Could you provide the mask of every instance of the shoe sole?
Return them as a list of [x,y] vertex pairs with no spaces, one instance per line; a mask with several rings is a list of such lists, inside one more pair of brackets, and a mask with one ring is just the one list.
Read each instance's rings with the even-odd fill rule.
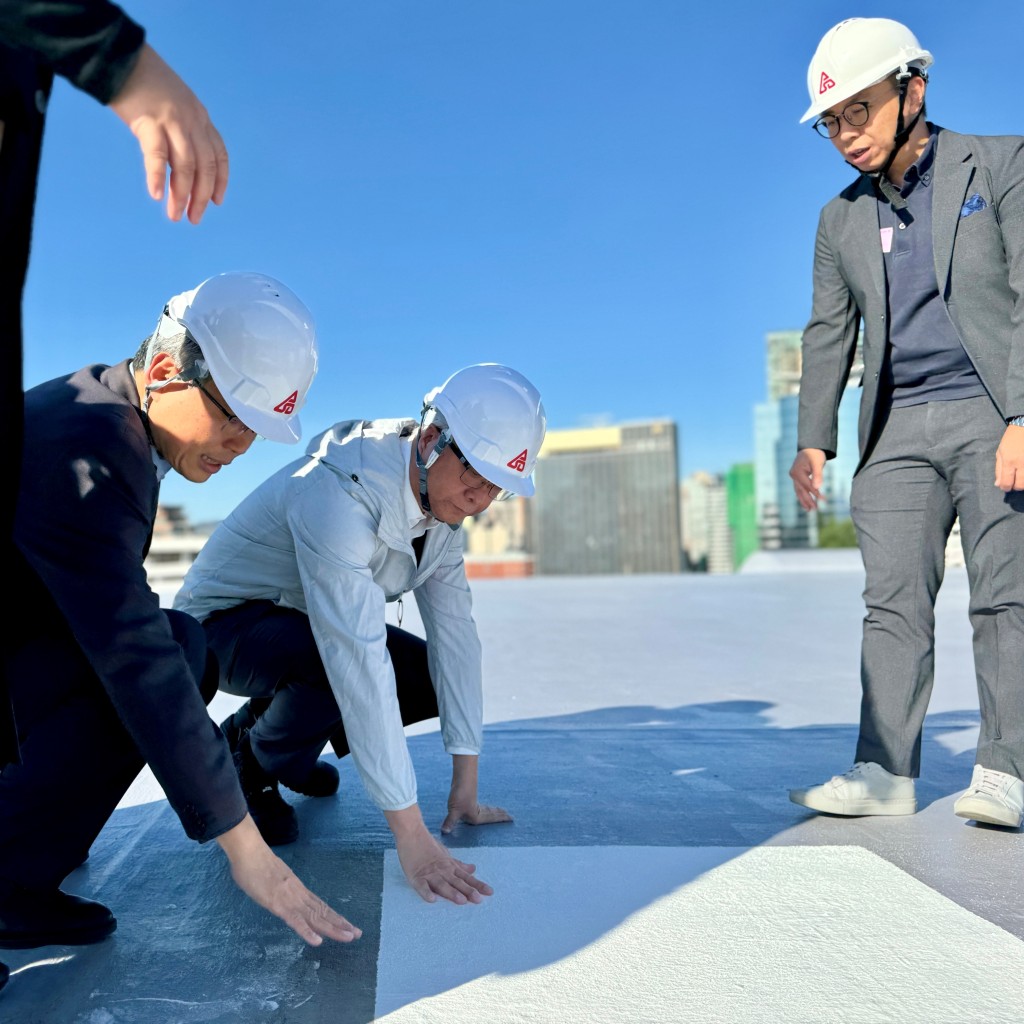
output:
[[961,818],[987,824],[996,825],[1011,828],[1019,828],[1022,820],[1021,816],[1009,817],[1010,812],[1005,817],[1000,817],[993,812],[989,804],[977,804],[968,799],[961,799],[954,806],[954,813]]
[[847,801],[840,804],[822,800],[818,801],[814,798],[790,791],[789,797],[792,802],[817,812],[846,817],[871,816],[904,816],[916,813],[917,807],[916,798],[882,801],[875,800]]
[[18,935],[7,937],[0,936],[0,949],[33,949],[45,946],[86,945],[98,943],[113,933],[117,926],[116,919],[104,925],[88,928],[49,932],[28,932]]

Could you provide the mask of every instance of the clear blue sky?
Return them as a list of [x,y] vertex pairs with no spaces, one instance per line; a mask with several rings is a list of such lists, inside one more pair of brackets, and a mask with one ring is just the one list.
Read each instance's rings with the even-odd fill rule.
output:
[[[222,270],[256,270],[278,276],[305,300],[318,320],[322,367],[302,417],[307,434],[345,417],[417,416],[422,394],[461,366],[488,359],[514,365],[541,387],[552,428],[670,416],[679,424],[684,474],[753,458],[752,405],[764,398],[764,334],[803,326],[809,311],[812,243],[819,208],[853,177],[830,146],[797,122],[807,105],[806,67],[821,34],[845,16],[894,16],[891,7],[830,2],[695,4],[674,0],[375,0],[310,3],[125,0],[124,7],[147,27],[150,42],[202,97],[230,148],[232,172],[225,206],[210,209],[200,226],[172,224],[146,194],[135,140],[112,114],[61,81],[55,89],[45,147],[26,303],[26,386],[95,361],[112,362],[132,354],[167,298]],[[928,116],[947,127],[978,133],[1024,132],[1019,65],[1024,5],[1008,2],[937,2],[915,8],[907,22],[935,57]],[[260,441],[245,458],[203,486],[168,477],[161,495],[197,520],[219,517],[298,450]]]

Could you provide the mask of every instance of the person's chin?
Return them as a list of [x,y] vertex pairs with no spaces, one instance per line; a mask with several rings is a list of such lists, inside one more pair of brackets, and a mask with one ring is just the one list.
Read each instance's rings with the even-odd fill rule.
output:
[[219,471],[220,467],[201,460],[194,464],[175,467],[178,473],[187,480],[194,483],[204,483],[210,479],[215,473]]

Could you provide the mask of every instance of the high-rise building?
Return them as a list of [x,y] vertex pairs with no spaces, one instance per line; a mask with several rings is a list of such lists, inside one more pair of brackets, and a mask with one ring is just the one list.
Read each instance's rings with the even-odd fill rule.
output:
[[548,432],[535,469],[536,487],[533,510],[535,563],[537,573],[558,574],[680,572],[681,562],[677,439],[675,422],[660,420],[651,422]]
[[[755,486],[758,528],[761,548],[767,549],[815,547],[817,543],[818,513],[808,513],[799,505],[788,474],[797,450],[797,437],[800,375],[802,368],[801,332],[770,332],[766,337],[766,368],[768,400],[755,406]],[[857,430],[860,393],[858,385],[863,374],[862,343],[858,341],[847,387],[840,404],[838,428],[837,457],[826,462],[822,489],[827,498],[820,511],[837,519],[849,516],[850,487],[859,457]]]
[[734,570],[733,553],[733,539],[729,521],[728,492],[722,476],[699,470],[686,477],[681,485],[682,542],[685,560],[690,570],[712,573],[730,573]]
[[755,472],[753,462],[733,465],[726,476],[725,481],[727,500],[728,523],[732,541],[732,571],[737,571],[749,555],[758,549],[758,539],[755,488]]

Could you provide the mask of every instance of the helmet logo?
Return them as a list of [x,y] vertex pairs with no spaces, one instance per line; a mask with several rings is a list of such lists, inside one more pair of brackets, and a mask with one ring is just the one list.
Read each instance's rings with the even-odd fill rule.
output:
[[274,411],[288,415],[294,413],[296,403],[298,399],[298,393],[296,389],[286,398],[274,407]]
[[508,467],[519,472],[523,472],[526,467],[527,453],[528,455],[527,449],[525,449],[506,464]]
[[835,86],[835,82],[824,70],[821,74],[819,90],[819,95],[823,94]]

